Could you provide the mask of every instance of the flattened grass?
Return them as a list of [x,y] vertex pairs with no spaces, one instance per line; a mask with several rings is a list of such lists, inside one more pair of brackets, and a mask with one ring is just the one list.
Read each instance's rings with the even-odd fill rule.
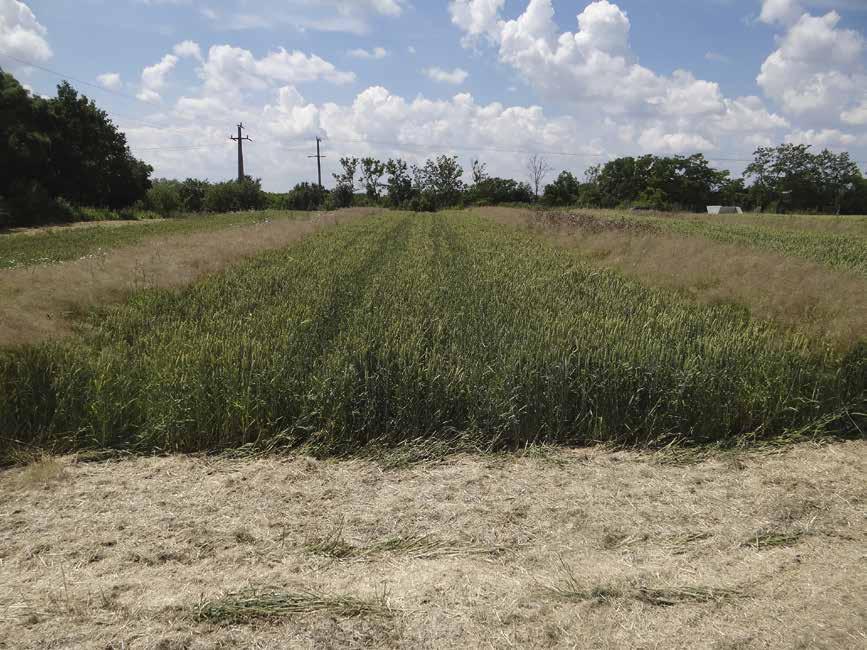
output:
[[313,592],[291,592],[275,589],[252,589],[230,592],[217,599],[203,601],[194,609],[197,620],[223,625],[247,624],[263,619],[273,620],[289,616],[317,612],[325,612],[335,616],[347,618],[365,615],[391,615],[391,611],[387,606],[384,598],[364,599],[346,595],[332,595]]

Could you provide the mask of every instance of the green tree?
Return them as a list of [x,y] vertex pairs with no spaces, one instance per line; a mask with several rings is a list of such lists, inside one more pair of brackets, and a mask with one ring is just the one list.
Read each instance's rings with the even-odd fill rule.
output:
[[370,200],[375,202],[380,199],[380,191],[383,186],[381,180],[386,171],[386,165],[380,161],[371,157],[366,157],[360,161],[361,165],[361,181],[367,196]]
[[496,205],[506,203],[530,203],[534,201],[535,196],[529,184],[524,182],[520,182],[510,179],[486,176],[466,190],[466,202],[478,205]]
[[205,195],[210,184],[206,181],[191,178],[187,178],[184,182],[180,184],[179,193],[182,209],[187,212],[202,212],[205,208]]
[[761,147],[755,150],[753,162],[745,168],[744,177],[753,180],[752,195],[759,207],[775,209],[781,212],[789,211],[820,210],[822,204],[820,170],[817,159],[809,150],[811,145],[797,144],[784,144],[777,147]]
[[296,185],[289,194],[288,201],[288,208],[294,210],[302,210],[307,211],[316,210],[324,204],[327,193],[318,184],[303,182]]
[[15,188],[30,184],[46,176],[50,167],[50,156],[52,143],[50,129],[50,119],[47,102],[40,98],[35,98],[11,75],[0,70],[0,195],[8,196],[14,192]]
[[546,204],[554,206],[567,206],[577,204],[580,193],[580,184],[576,177],[569,171],[562,171],[555,181],[545,186],[543,194],[543,199]]
[[427,194],[435,209],[454,206],[459,203],[464,186],[462,179],[463,169],[458,161],[458,156],[441,155],[434,159],[428,159],[422,169],[415,168],[416,183],[422,187],[422,193]]
[[131,155],[124,135],[92,100],[78,94],[66,81],[58,86],[57,97],[49,101],[49,108],[54,124],[50,173],[45,182],[52,195],[62,197],[76,204],[115,208],[128,206],[142,198],[150,186],[149,178],[152,168]]
[[391,207],[399,207],[403,206],[413,199],[415,195],[412,179],[406,162],[399,158],[397,159],[389,159],[385,165],[385,172],[387,176],[386,186],[388,202]]
[[846,197],[850,193],[856,188],[861,178],[861,174],[859,168],[851,159],[847,151],[839,154],[835,154],[826,149],[818,155],[816,162],[818,170],[819,181],[824,197],[824,202],[835,214],[839,215]]
[[343,171],[339,174],[332,174],[336,183],[335,189],[332,195],[335,207],[343,208],[352,206],[355,189],[355,177],[359,162],[358,158],[352,157],[342,157],[340,163]]

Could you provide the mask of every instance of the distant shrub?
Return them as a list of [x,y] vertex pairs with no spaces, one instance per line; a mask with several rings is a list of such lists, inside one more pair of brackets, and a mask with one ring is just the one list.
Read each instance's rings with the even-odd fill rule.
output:
[[288,209],[294,210],[309,211],[318,209],[322,207],[328,192],[321,188],[316,184],[304,182],[296,185],[293,189],[287,196]]
[[145,201],[149,209],[153,210],[165,218],[176,216],[181,210],[183,206],[181,197],[180,186],[178,182],[174,181],[156,180],[147,192]]
[[207,191],[210,186],[209,182],[191,178],[188,178],[180,184],[178,188],[179,196],[183,211],[188,212],[202,212],[205,208],[205,198]]
[[230,212],[242,210],[256,210],[263,209],[268,206],[269,200],[267,194],[261,188],[261,180],[247,177],[244,181],[231,181],[220,183],[209,184],[205,190],[203,205],[205,212]]

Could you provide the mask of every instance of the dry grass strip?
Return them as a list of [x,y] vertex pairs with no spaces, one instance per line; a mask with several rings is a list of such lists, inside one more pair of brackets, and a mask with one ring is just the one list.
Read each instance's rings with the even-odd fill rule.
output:
[[[547,229],[545,236],[565,247],[575,250],[594,265],[618,270],[646,285],[677,290],[697,301],[709,304],[734,303],[747,306],[753,316],[772,319],[812,336],[826,336],[845,348],[867,333],[867,281],[853,273],[833,270],[805,259],[694,237],[655,232],[633,222],[612,216],[604,218],[581,213],[570,217],[577,222],[572,229]],[[500,223],[526,227],[528,222],[527,211],[488,207],[477,212]],[[813,221],[808,228],[818,227]]]
[[94,305],[122,300],[131,291],[150,288],[166,288],[182,286],[260,252],[281,248],[321,229],[367,215],[363,210],[332,213],[312,213],[309,220],[278,220],[216,231],[179,236],[150,239],[136,245],[112,250],[75,261],[0,271],[0,346],[32,343],[73,334],[76,315]]

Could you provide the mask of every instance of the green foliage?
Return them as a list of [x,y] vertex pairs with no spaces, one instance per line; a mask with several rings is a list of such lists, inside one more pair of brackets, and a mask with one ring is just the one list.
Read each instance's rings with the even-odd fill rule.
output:
[[356,157],[344,157],[339,160],[343,171],[339,174],[333,174],[336,184],[334,191],[332,193],[332,201],[335,208],[345,208],[353,205],[353,201],[355,189],[355,178],[359,161]]
[[181,186],[180,182],[160,179],[153,182],[145,197],[144,203],[147,208],[154,211],[164,218],[176,216],[179,211],[183,208],[183,202],[180,190]]
[[152,168],[131,156],[125,137],[93,101],[80,95],[65,81],[58,87],[57,96],[51,99],[32,97],[11,75],[0,70],[0,195],[5,196],[9,210],[2,225],[30,225],[74,218],[60,199],[77,206],[88,205],[116,209],[129,206],[142,198],[149,187]]
[[406,205],[413,199],[414,193],[412,180],[407,163],[400,159],[389,159],[385,165],[387,177],[387,184],[386,182],[388,203],[392,207],[398,207]]
[[829,212],[840,214],[845,208],[853,213],[867,213],[867,201],[863,201],[863,179],[859,169],[846,152],[835,154],[826,149],[818,154],[812,154],[809,145],[784,144],[774,148],[765,147],[755,150],[754,161],[746,168],[744,176],[755,180],[750,192],[759,208],[772,206],[775,212]]
[[287,197],[287,202],[286,209],[310,211],[322,208],[328,193],[317,184],[304,182],[296,185]]
[[204,209],[208,212],[229,212],[245,210],[262,210],[268,205],[268,196],[261,190],[261,180],[246,177],[243,181],[230,181],[208,185],[204,195]]
[[208,181],[206,181],[190,178],[188,178],[180,184],[178,189],[181,206],[182,211],[196,213],[204,211],[205,207],[205,199],[209,185]]
[[706,207],[720,197],[724,189],[731,193],[729,172],[712,169],[702,154],[690,156],[659,157],[648,155],[637,158],[627,157],[615,159],[600,167],[592,167],[588,172],[588,183],[593,186],[592,193],[586,194],[583,202],[599,207],[630,206],[705,211]]
[[455,206],[460,204],[464,187],[462,179],[463,169],[458,161],[458,156],[451,156],[441,155],[433,159],[428,159],[422,168],[413,166],[414,187],[417,193],[421,195],[420,202],[424,205],[432,205],[435,210]]
[[367,196],[371,201],[375,202],[379,200],[380,196],[380,191],[383,185],[381,181],[382,177],[386,172],[386,164],[368,156],[361,160],[361,182]]
[[563,171],[554,182],[546,186],[543,193],[543,202],[550,206],[568,206],[575,205],[579,200],[581,188],[579,182],[571,172]]
[[0,429],[10,438],[60,451],[104,445],[163,452],[305,445],[319,454],[352,452],[370,444],[397,445],[409,440],[445,442],[469,435],[488,439],[490,448],[515,448],[530,443],[664,444],[674,439],[697,442],[737,440],[740,436],[769,437],[792,431],[846,434],[865,427],[864,403],[867,384],[867,346],[860,344],[845,352],[748,316],[743,309],[729,305],[704,306],[673,292],[646,288],[620,275],[581,262],[574,253],[518,230],[509,230],[463,213],[431,216],[385,215],[315,235],[283,251],[271,252],[179,291],[152,290],[136,293],[126,304],[94,313],[82,339],[0,352]]
[[512,203],[531,203],[535,198],[532,190],[528,184],[510,179],[494,177],[484,177],[465,191],[465,203],[480,205],[498,205]]

